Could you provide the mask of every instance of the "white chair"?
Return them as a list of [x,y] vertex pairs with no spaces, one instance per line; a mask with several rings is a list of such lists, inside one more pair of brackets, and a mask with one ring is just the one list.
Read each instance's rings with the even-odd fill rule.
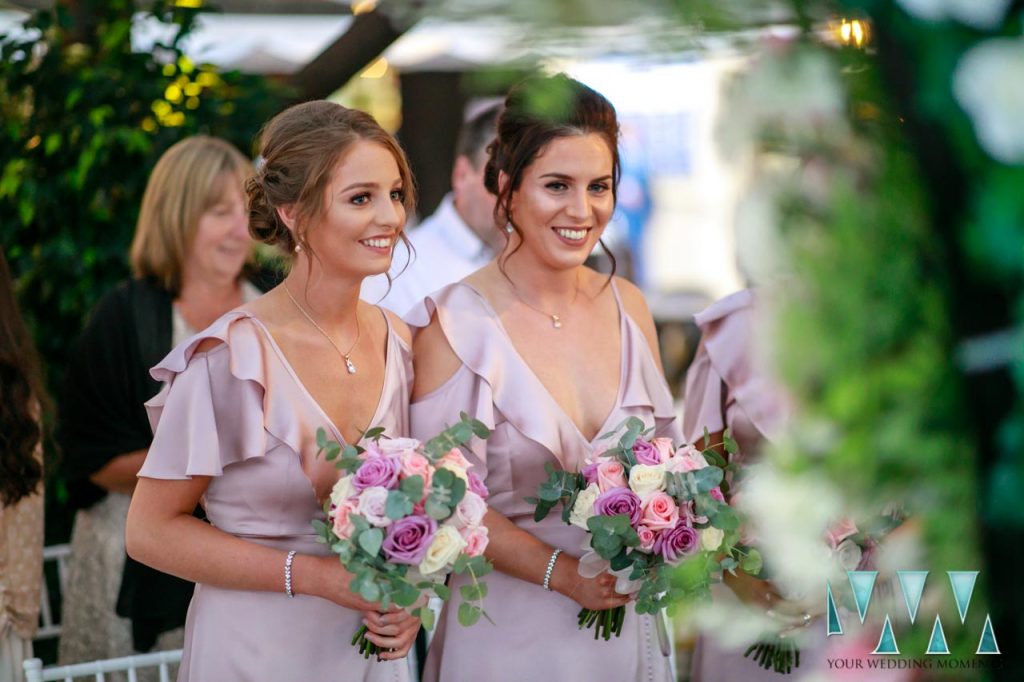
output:
[[173,650],[95,661],[64,666],[52,666],[44,669],[41,659],[35,658],[24,661],[25,682],[72,682],[76,677],[92,676],[95,682],[105,682],[105,673],[126,672],[128,682],[137,682],[136,670],[144,668],[159,667],[159,682],[171,682],[170,666],[181,662],[182,650]]
[[[44,571],[44,580],[41,592],[40,626],[35,637],[36,640],[41,640],[59,637],[61,633],[61,623],[54,623],[51,601],[45,578],[45,569]],[[58,594],[63,595],[67,584],[68,564],[71,551],[69,543],[44,547],[43,552],[44,566],[47,561],[55,561],[57,565],[58,585]]]

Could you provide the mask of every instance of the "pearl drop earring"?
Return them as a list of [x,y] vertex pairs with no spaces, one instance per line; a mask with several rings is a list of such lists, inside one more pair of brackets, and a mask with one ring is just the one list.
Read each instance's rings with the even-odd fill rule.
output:
[[294,248],[294,252],[297,254],[301,252],[302,248],[300,244],[296,244]]

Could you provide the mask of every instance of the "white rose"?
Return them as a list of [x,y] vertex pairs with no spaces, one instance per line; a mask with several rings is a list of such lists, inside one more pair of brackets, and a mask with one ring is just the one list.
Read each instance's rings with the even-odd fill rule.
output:
[[419,572],[425,576],[436,572],[455,561],[466,544],[459,532],[451,526],[443,526],[438,529],[426,554],[419,565]]
[[570,523],[587,531],[587,520],[594,515],[593,510],[594,502],[601,493],[600,488],[596,482],[591,484],[577,495],[576,499],[570,514]]
[[1010,4],[1011,0],[897,0],[904,10],[918,18],[933,21],[937,21],[947,18],[953,18],[963,23],[979,29],[991,29],[997,27],[1002,21]]
[[354,476],[348,475],[338,480],[333,487],[330,496],[330,503],[336,507],[339,507],[348,499],[352,496],[353,492],[352,480]]
[[455,525],[460,528],[467,527],[475,527],[480,525],[487,510],[486,502],[478,495],[471,491],[467,490],[462,500],[458,504],[454,516]]
[[386,515],[386,503],[389,490],[383,487],[374,486],[365,489],[358,498],[357,513],[365,518],[372,525],[379,527],[385,527],[391,524],[392,520]]
[[[1024,88],[1020,85],[1024,80],[1024,40],[1018,37],[986,40],[974,46],[963,55],[954,73],[954,93],[960,104],[970,116],[980,144],[994,158],[1006,164],[1024,163],[1024,130],[1020,124],[1024,113]],[[992,83],[1006,84],[1006,87],[991,87]]]
[[710,527],[700,530],[700,545],[702,550],[709,551],[715,551],[720,547],[724,538],[724,532],[720,529],[713,527]]
[[665,464],[651,465],[636,464],[631,468],[629,476],[629,486],[631,490],[639,496],[664,489],[665,469]]
[[840,543],[835,552],[838,561],[844,570],[851,571],[856,570],[860,563],[862,556],[862,550],[856,543],[848,539]]
[[385,454],[401,454],[408,451],[414,451],[422,444],[419,440],[411,438],[382,438],[377,441],[377,446],[380,451]]

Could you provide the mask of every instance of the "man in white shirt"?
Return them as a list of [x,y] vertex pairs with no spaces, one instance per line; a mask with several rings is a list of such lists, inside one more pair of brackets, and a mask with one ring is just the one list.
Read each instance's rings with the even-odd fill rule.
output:
[[380,275],[364,280],[360,297],[371,303],[376,303],[398,314],[413,326],[423,326],[429,321],[423,299],[444,286],[459,280],[489,262],[503,246],[503,238],[494,219],[495,197],[485,189],[483,181],[488,146],[495,136],[496,121],[501,105],[496,103],[480,111],[463,124],[458,137],[451,181],[453,190],[445,196],[435,212],[418,226],[409,231],[408,238],[414,249],[414,256],[401,241],[395,247],[390,274],[392,283],[389,291],[387,276]]

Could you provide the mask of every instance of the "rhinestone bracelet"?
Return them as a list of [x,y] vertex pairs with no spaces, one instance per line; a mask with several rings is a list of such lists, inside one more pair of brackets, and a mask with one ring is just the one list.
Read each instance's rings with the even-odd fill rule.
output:
[[292,587],[292,566],[294,558],[297,552],[296,550],[292,550],[287,553],[284,570],[285,584],[285,591],[288,597],[291,598],[295,596]]
[[553,570],[558,556],[562,551],[562,549],[555,549],[551,554],[545,573],[543,583],[543,588],[548,591],[551,591],[550,582]]

